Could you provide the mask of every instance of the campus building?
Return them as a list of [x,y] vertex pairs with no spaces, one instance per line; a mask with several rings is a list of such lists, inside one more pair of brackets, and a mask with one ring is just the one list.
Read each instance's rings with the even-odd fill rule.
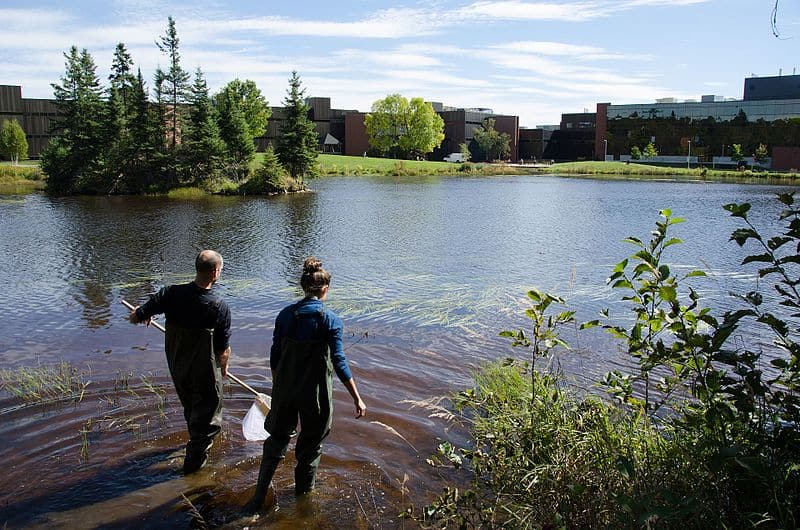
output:
[[[309,107],[309,116],[316,128],[320,151],[358,156],[370,151],[364,120],[366,114],[355,110],[333,109],[329,97],[311,97],[306,100]],[[495,130],[510,135],[510,159],[517,160],[519,156],[519,120],[517,116],[498,115],[487,109],[460,109],[444,106],[440,103],[433,103],[435,109],[445,122],[445,140],[429,157],[434,160],[440,160],[449,153],[458,152],[461,144],[467,143],[478,161],[483,159],[473,139],[475,129],[482,125],[486,118],[495,118]],[[29,157],[37,159],[49,142],[51,123],[57,112],[54,100],[22,98],[21,86],[0,85],[0,122],[7,119],[16,119],[26,133],[29,146]],[[262,151],[279,136],[285,117],[285,107],[271,107],[272,113],[264,135],[255,139],[257,149]]]
[[26,133],[29,150],[29,157],[38,159],[40,152],[49,144],[50,134],[50,122],[56,115],[56,108],[53,100],[43,99],[23,98],[21,86],[0,85],[0,123],[7,120],[16,120]]
[[617,105],[598,102],[594,145],[595,159],[602,159],[604,154],[611,158],[624,159],[634,146],[641,148],[652,141],[666,163],[671,156],[677,161],[713,165],[732,165],[737,163],[730,158],[732,144],[740,144],[747,163],[753,163],[752,155],[761,143],[766,145],[773,158],[771,165],[773,169],[800,168],[800,75],[769,77],[753,77],[745,79],[742,100],[728,99],[714,95],[704,95],[698,100],[677,101],[673,98],[658,99],[654,103]]

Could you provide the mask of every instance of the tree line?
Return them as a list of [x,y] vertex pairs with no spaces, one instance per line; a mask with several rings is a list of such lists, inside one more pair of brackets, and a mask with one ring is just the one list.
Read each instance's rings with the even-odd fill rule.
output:
[[65,74],[53,86],[57,114],[50,143],[41,155],[42,168],[48,176],[48,190],[57,193],[113,194],[163,192],[176,187],[195,186],[217,192],[261,193],[302,187],[304,179],[315,175],[317,136],[313,123],[309,119],[300,77],[293,71],[284,103],[287,110],[279,141],[268,149],[261,167],[253,168],[256,138],[264,134],[272,111],[254,81],[235,79],[211,96],[202,68],[197,67],[192,77],[181,65],[180,44],[174,19],[169,17],[165,34],[155,43],[167,59],[167,68],[156,68],[152,89],[153,101],[140,69],[134,70],[133,59],[123,43],[117,44],[107,85],[101,84],[93,57],[86,49],[80,50],[74,45],[65,55]]

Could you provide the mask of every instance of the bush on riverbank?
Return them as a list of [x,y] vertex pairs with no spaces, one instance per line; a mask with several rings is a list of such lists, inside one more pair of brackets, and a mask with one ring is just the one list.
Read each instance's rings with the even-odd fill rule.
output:
[[[681,241],[669,235],[670,227],[682,221],[666,209],[647,243],[633,237],[626,239],[638,250],[614,268],[608,282],[623,293],[634,314],[623,326],[613,323],[605,309],[600,320],[584,323],[582,329],[600,326],[622,341],[638,371],[628,375],[614,370],[601,382],[618,402],[617,406],[568,393],[560,375],[535,372],[536,357],[547,356],[554,346],[562,343],[557,329],[572,320],[572,312],[548,313],[551,304],[563,303],[559,298],[533,290],[528,294],[534,305],[525,312],[532,322],[531,329],[501,333],[531,354],[522,369],[518,364],[490,365],[476,376],[476,387],[455,396],[451,401],[471,423],[474,445],[461,451],[472,461],[472,482],[464,493],[450,487],[417,518],[438,525],[535,528],[570,527],[642,527],[739,528],[747,526],[794,529],[800,522],[800,332],[795,313],[799,307],[800,213],[791,194],[783,194],[782,232],[772,238],[763,237],[748,219],[749,204],[726,204],[725,209],[745,224],[730,237],[740,245],[755,243],[758,249],[741,263],[760,263],[759,278],[772,277],[777,298],[768,304],[758,291],[739,296],[744,306],[717,318],[699,304],[699,297],[689,282],[704,275],[700,270],[675,275],[664,259],[665,250]],[[764,329],[775,340],[768,358],[762,358],[763,346],[730,339],[743,319]],[[439,447],[451,461],[457,460],[452,447]]]

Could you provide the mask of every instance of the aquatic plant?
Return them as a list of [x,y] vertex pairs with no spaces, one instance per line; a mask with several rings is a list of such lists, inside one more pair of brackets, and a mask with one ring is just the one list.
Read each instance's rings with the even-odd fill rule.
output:
[[17,398],[27,403],[33,403],[52,400],[58,400],[71,398],[78,402],[82,400],[86,389],[91,382],[85,379],[90,375],[88,371],[81,371],[65,360],[55,365],[41,365],[33,367],[20,367],[16,369],[0,369],[0,389],[7,391]]
[[[440,454],[454,465],[462,465],[454,456],[466,457],[473,479],[465,490],[449,487],[416,517],[423,525],[496,528],[567,527],[672,527],[709,528],[759,526],[794,529],[800,520],[800,328],[799,324],[800,212],[791,193],[778,196],[786,209],[780,214],[781,233],[765,238],[747,217],[751,205],[726,204],[725,209],[746,224],[730,236],[740,245],[756,243],[756,253],[743,258],[742,264],[760,263],[759,278],[778,278],[772,286],[778,295],[777,304],[767,304],[758,291],[737,296],[746,306],[714,317],[687,280],[705,275],[698,270],[676,276],[667,263],[665,250],[682,241],[670,236],[670,228],[682,221],[664,209],[648,243],[632,236],[626,240],[637,248],[635,253],[615,266],[608,281],[630,305],[634,318],[617,325],[606,309],[600,319],[583,324],[582,329],[600,326],[622,341],[638,370],[632,374],[610,373],[602,382],[619,403],[569,393],[561,373],[542,373],[514,360],[487,365],[475,377],[475,387],[450,397],[454,409],[470,424],[474,443],[468,448],[440,445]],[[742,321],[767,327],[776,348],[768,353],[770,368],[765,370],[763,346],[728,342]],[[518,345],[531,347],[536,343],[522,333],[505,333]],[[558,320],[544,321],[533,336],[550,334]],[[528,310],[535,323],[547,307]],[[541,293],[531,299],[541,304]]]

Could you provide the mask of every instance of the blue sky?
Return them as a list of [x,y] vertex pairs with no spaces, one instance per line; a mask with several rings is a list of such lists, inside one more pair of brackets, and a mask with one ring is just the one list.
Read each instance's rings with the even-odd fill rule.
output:
[[331,96],[333,107],[368,111],[373,101],[393,92],[459,107],[488,107],[499,113],[519,115],[523,127],[558,123],[562,112],[594,111],[597,102],[640,103],[663,97],[698,100],[702,93],[741,98],[745,76],[800,72],[800,2],[781,0],[778,13],[779,38],[773,37],[770,20],[774,0],[622,0],[530,1],[521,0],[335,1],[249,2],[125,0],[47,2],[3,0],[0,10],[0,84],[22,84],[24,97],[52,97],[51,85],[64,71],[63,53],[73,44],[91,51],[102,79],[106,79],[116,42],[124,42],[150,84],[156,65],[168,62],[153,43],[164,33],[168,14],[176,19],[184,68],[191,72],[201,66],[213,91],[235,78],[254,79],[271,105],[281,104],[291,70],[297,69],[310,96]]

